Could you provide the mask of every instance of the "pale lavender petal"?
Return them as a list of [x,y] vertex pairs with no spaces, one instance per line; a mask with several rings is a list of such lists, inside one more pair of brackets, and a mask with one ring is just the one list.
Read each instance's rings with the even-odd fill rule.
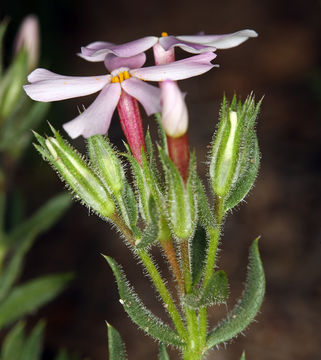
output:
[[107,49],[113,46],[115,46],[115,44],[109,42],[97,41],[92,43],[91,43],[84,47],[81,47],[81,53],[84,55],[89,56],[93,55],[96,51],[104,49]]
[[153,81],[163,81],[167,79],[172,80],[179,80],[199,75],[204,73],[210,70],[214,65],[209,62],[217,56],[211,52],[207,52],[202,54],[193,56],[182,60],[163,65],[154,66],[131,70],[129,71],[132,76],[138,78],[142,80]]
[[130,95],[135,98],[141,103],[145,110],[148,116],[161,111],[161,106],[160,102],[161,96],[161,90],[157,87],[151,85],[139,80],[134,78],[129,78],[131,79],[126,80],[121,83],[122,88]]
[[190,42],[180,39],[180,37],[170,36],[166,36],[168,37],[163,37],[159,39],[159,44],[167,51],[175,47],[179,47],[185,51],[191,53],[197,54],[205,52],[214,51],[217,49],[215,47],[204,44],[205,45],[195,42]]
[[105,56],[105,58],[104,63],[109,72],[111,72],[116,69],[121,68],[123,67],[132,69],[137,68],[139,68],[144,65],[145,61],[146,61],[146,57],[145,53],[141,53],[131,57],[119,57],[115,55],[110,53]]
[[158,38],[153,36],[150,36],[119,45],[115,45],[110,43],[106,43],[107,45],[101,47],[99,46],[104,43],[98,42],[97,48],[98,47],[97,51],[88,47],[81,49],[81,54],[77,54],[81,57],[89,61],[103,61],[106,55],[110,53],[120,57],[131,57],[143,52],[147,50],[157,43]]
[[199,44],[203,44],[208,46],[212,46],[218,49],[225,49],[234,47],[239,45],[245,41],[249,38],[257,37],[259,35],[255,31],[247,29],[246,30],[242,30],[234,33],[221,35],[208,35],[180,36],[176,36],[177,39],[189,42],[194,42]]
[[113,83],[105,86],[92,104],[82,113],[77,117],[69,122],[64,124],[63,127],[71,138],[75,138],[81,135],[87,138],[94,135],[101,134],[101,135],[106,134],[109,128],[112,116],[119,100],[121,92],[121,88],[119,83]]
[[30,85],[26,85],[23,87],[29,97],[37,101],[48,102],[62,100],[92,94],[102,89],[106,84],[110,82],[112,77],[111,75],[107,75],[84,77],[75,77],[59,75],[44,69],[37,69],[28,76],[28,80],[32,83]]

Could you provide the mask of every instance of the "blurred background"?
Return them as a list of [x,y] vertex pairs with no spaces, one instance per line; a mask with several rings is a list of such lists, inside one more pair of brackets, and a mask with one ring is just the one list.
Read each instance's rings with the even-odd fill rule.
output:
[[[12,41],[20,23],[25,16],[31,13],[38,15],[41,26],[41,65],[57,73],[69,75],[89,75],[105,73],[104,65],[87,62],[76,56],[81,46],[97,40],[121,43],[148,35],[158,35],[163,31],[173,34],[193,34],[203,30],[209,34],[224,34],[247,28],[256,30],[260,35],[233,49],[218,51],[215,62],[221,66],[200,77],[179,82],[179,86],[188,93],[186,99],[190,114],[190,144],[196,150],[201,176],[206,179],[206,163],[209,143],[216,125],[220,103],[224,92],[229,98],[235,92],[244,99],[251,91],[264,100],[257,127],[262,155],[261,169],[255,186],[244,204],[227,219],[218,265],[229,275],[231,297],[228,306],[232,307],[242,291],[246,274],[248,248],[254,237],[261,235],[261,251],[267,279],[267,294],[259,316],[246,332],[226,347],[210,353],[207,359],[226,360],[238,359],[245,348],[248,360],[320,360],[321,249],[320,206],[321,70],[320,66],[321,2],[312,0],[260,0],[191,1],[165,0],[159,2],[143,0],[130,1],[12,0],[6,0],[0,4],[0,18],[9,17],[10,22],[6,38],[6,60],[10,62]],[[36,243],[28,256],[22,281],[48,272],[73,271],[76,276],[70,287],[54,301],[29,318],[31,324],[41,317],[47,320],[44,359],[51,359],[57,348],[62,347],[82,357],[100,360],[107,358],[106,320],[118,329],[126,343],[129,359],[157,359],[157,344],[138,330],[130,321],[118,301],[118,293],[111,271],[99,253],[108,254],[124,266],[125,272],[148,307],[160,315],[154,291],[126,247],[109,225],[91,214],[78,203],[74,203],[62,220]],[[23,208],[26,215],[31,213],[53,195],[64,190],[62,182],[30,145],[14,178],[13,187],[19,190],[25,199]],[[94,97],[86,97],[52,104],[50,112],[39,130],[40,134],[49,133],[47,119],[57,128],[78,114],[77,106],[90,104]],[[109,134],[112,141],[120,147],[123,137],[116,113]],[[210,316],[212,324],[225,313],[226,307],[222,306]],[[73,142],[81,151],[85,151],[83,138]],[[154,120],[145,118],[144,127],[154,127]],[[171,358],[178,358],[174,351]],[[162,271],[167,274],[165,265]]]

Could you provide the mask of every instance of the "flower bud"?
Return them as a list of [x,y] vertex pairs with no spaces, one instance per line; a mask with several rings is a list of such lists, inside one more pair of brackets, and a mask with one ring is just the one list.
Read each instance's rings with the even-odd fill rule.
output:
[[171,137],[176,138],[183,136],[187,132],[188,126],[188,113],[186,105],[184,99],[185,95],[181,92],[176,82],[169,80],[164,81],[161,89],[162,91],[161,95],[162,103],[162,124],[165,131],[166,135]]
[[124,184],[124,175],[121,163],[117,156],[115,151],[107,139],[100,135],[96,135],[88,138],[88,144],[89,156],[91,161],[93,165],[95,165],[100,176],[103,181],[114,195],[118,194],[122,191]]
[[58,133],[55,133],[55,137],[50,137],[45,140],[38,135],[36,135],[41,146],[36,145],[36,147],[39,151],[51,164],[58,172],[60,176],[64,179],[67,184],[87,206],[95,211],[102,216],[108,218],[112,216],[115,210],[115,206],[110,196],[99,179],[80,156],[66,143],[62,139]]
[[213,190],[216,196],[223,198],[226,203],[226,210],[234,206],[243,199],[253,184],[257,173],[259,161],[259,153],[256,135],[254,130],[255,122],[260,106],[260,102],[256,105],[251,95],[243,104],[234,98],[231,105],[227,103],[224,97],[221,113],[219,125],[213,144],[211,157],[210,170],[211,181]]
[[37,66],[39,58],[39,48],[40,40],[39,23],[38,18],[34,15],[28,15],[24,20],[21,25],[15,41],[15,54],[19,53],[21,49],[25,49],[27,53],[28,57],[28,71],[32,70]]

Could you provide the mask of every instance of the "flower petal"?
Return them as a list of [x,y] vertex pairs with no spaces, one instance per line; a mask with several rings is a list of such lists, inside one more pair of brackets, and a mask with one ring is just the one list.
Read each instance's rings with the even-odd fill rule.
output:
[[137,68],[143,66],[146,60],[146,56],[145,53],[141,53],[131,57],[119,57],[115,55],[110,53],[105,56],[105,58],[104,63],[109,72],[111,72],[116,69],[124,67],[132,69]]
[[144,82],[134,78],[129,79],[124,81],[120,84],[125,91],[125,92],[137,99],[141,103],[145,110],[148,116],[161,111],[161,106],[160,102],[161,94],[161,90],[157,87],[148,84]]
[[166,36],[168,37],[163,37],[159,39],[159,44],[163,47],[165,51],[167,51],[175,47],[179,47],[185,51],[191,53],[197,54],[205,52],[214,51],[216,50],[216,48],[205,44],[204,45],[196,42],[185,41],[181,39],[179,38],[181,37],[170,36]]
[[209,62],[217,56],[211,52],[207,52],[202,54],[193,56],[182,60],[173,62],[168,64],[142,68],[129,71],[131,75],[138,78],[142,80],[153,81],[163,81],[167,79],[172,80],[179,80],[199,75],[204,73],[210,70],[214,65]]
[[246,30],[242,30],[234,33],[221,35],[209,35],[179,36],[175,37],[180,40],[202,44],[209,46],[212,46],[218,49],[225,49],[234,47],[239,45],[245,41],[249,38],[257,37],[259,35],[255,31],[247,29]]
[[107,75],[84,77],[75,77],[59,75],[44,69],[35,69],[27,78],[32,83],[23,87],[29,97],[31,97],[33,100],[45,102],[55,101],[87,95],[94,93],[102,89],[107,83],[111,81],[112,75]]
[[85,47],[81,47],[81,53],[76,54],[86,60],[92,62],[99,62],[104,61],[106,53],[104,51],[102,52],[98,52],[101,50],[107,49],[115,45],[113,43],[98,41],[89,44]]
[[81,57],[89,61],[103,61],[105,56],[110,53],[120,57],[129,57],[134,56],[147,50],[157,43],[158,38],[153,36],[149,36],[143,38],[119,45],[115,45],[110,43],[105,43],[107,45],[100,47],[100,45],[104,43],[99,42],[95,51],[91,45],[91,49],[89,46],[81,49],[81,54],[77,54]]
[[94,135],[101,134],[106,134],[109,128],[112,116],[119,100],[121,92],[121,88],[119,83],[113,83],[105,86],[92,104],[82,113],[74,119],[63,125],[63,127],[71,138],[75,138],[81,135],[87,138]]

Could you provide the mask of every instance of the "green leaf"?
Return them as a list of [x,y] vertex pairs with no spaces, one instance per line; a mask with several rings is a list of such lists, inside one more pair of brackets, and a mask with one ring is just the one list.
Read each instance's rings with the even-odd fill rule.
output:
[[170,360],[169,356],[167,352],[166,347],[163,343],[160,343],[159,348],[158,360]]
[[27,340],[25,343],[24,347],[21,352],[20,360],[40,360],[41,353],[42,349],[42,344],[44,333],[45,324],[43,321],[39,321],[38,323],[32,331]]
[[15,287],[12,290],[0,305],[0,328],[1,328],[24,316],[33,312],[57,296],[66,286],[73,277],[69,274],[60,274],[58,275],[49,275],[40,277],[36,279]]
[[124,274],[122,269],[115,260],[105,255],[105,258],[109,264],[113,272],[117,282],[120,297],[120,301],[127,313],[135,324],[136,324],[149,335],[162,342],[176,346],[182,346],[183,344],[177,333],[148,310],[142,303],[128,282]]
[[25,343],[24,330],[24,323],[20,322],[7,334],[4,340],[1,350],[1,360],[20,360],[21,353],[23,352]]
[[258,249],[258,238],[256,238],[250,248],[248,274],[244,292],[238,303],[230,314],[215,328],[210,332],[207,338],[206,348],[207,350],[218,344],[225,342],[233,338],[244,330],[252,321],[258,312],[262,303],[265,291],[265,279],[264,272]]
[[32,235],[35,237],[52,227],[69,207],[71,203],[71,197],[67,194],[63,193],[58,195],[51,199],[32,216],[14,229],[11,232],[8,237],[8,238],[11,243],[15,243],[17,241],[21,241],[25,238]]
[[258,172],[260,160],[260,154],[256,135],[253,135],[252,140],[249,151],[246,154],[246,158],[243,162],[243,165],[241,169],[238,177],[224,202],[224,210],[227,211],[231,209],[243,200],[246,196],[252,187],[255,181]]
[[226,274],[224,271],[221,270],[213,273],[204,290],[201,297],[200,302],[200,306],[208,306],[213,304],[217,304],[226,302],[228,295],[228,282]]
[[16,248],[14,253],[6,266],[0,274],[0,303],[4,299],[14,283],[21,273],[23,264],[24,257],[27,252],[30,248],[33,242],[34,238],[34,234],[29,234],[29,236],[27,235],[23,241],[19,243],[17,248]]
[[116,329],[109,324],[107,322],[108,330],[108,340],[109,356],[109,360],[126,360],[127,358],[126,353],[125,346],[119,333]]
[[60,350],[58,354],[55,358],[55,360],[77,360],[78,358],[78,357],[71,355],[69,355],[65,349],[61,349],[63,350]]
[[195,289],[194,293],[185,295],[185,303],[189,306],[195,309],[199,309],[201,307],[206,307],[210,306],[214,304],[218,304],[226,302],[228,295],[228,284],[227,277],[224,271],[220,270],[212,274],[212,276],[208,282],[204,289]]
[[207,248],[207,235],[204,227],[198,224],[195,232],[193,237],[191,241],[191,258],[192,276],[192,280],[194,286],[198,283],[202,276],[205,265],[206,256]]
[[245,352],[244,350],[241,356],[240,360],[246,360],[245,356]]
[[8,19],[6,17],[5,19],[1,21],[0,26],[0,78],[1,78],[3,70],[3,41],[4,35],[6,31],[8,23]]
[[168,154],[168,150],[167,139],[166,134],[162,125],[162,118],[161,113],[156,113],[155,115],[156,121],[158,125],[158,130],[160,141],[160,146],[165,152],[167,156]]

